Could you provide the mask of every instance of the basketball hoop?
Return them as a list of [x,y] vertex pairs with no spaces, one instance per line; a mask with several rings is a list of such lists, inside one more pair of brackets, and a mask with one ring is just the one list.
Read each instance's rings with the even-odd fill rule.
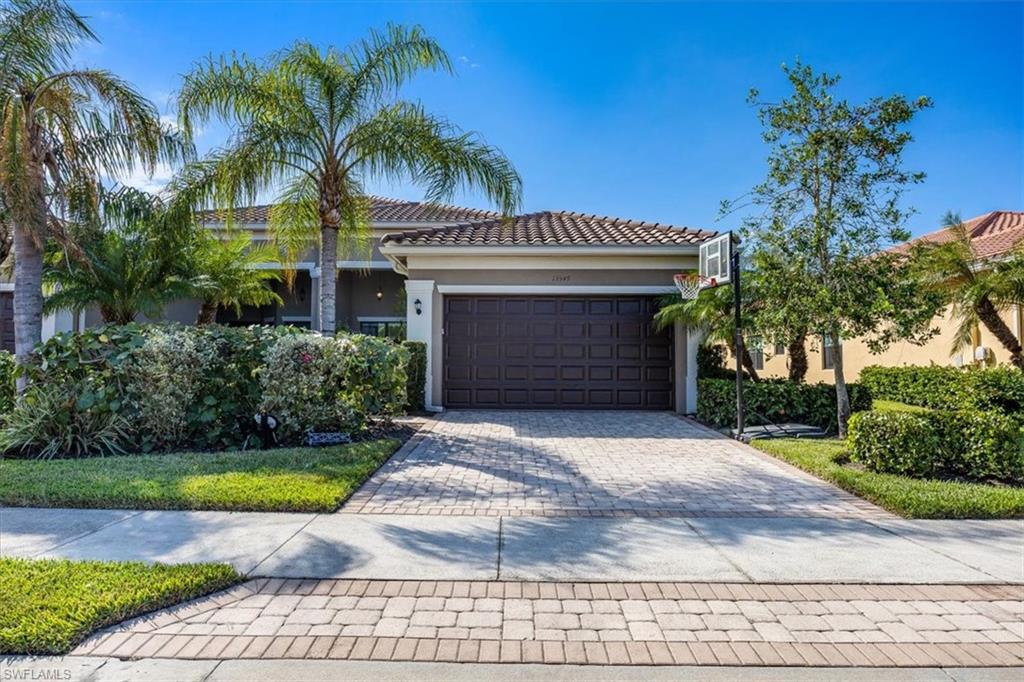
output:
[[676,287],[679,290],[681,298],[685,300],[692,300],[696,298],[701,289],[713,287],[717,284],[715,278],[705,277],[695,273],[679,273],[674,275],[673,279]]

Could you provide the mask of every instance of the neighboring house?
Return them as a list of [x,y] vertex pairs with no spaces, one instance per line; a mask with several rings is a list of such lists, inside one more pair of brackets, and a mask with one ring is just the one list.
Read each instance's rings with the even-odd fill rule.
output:
[[[487,211],[376,198],[372,208],[372,252],[338,260],[337,328],[419,340],[428,344],[427,404],[432,408],[457,407],[605,409],[650,409],[692,412],[696,410],[696,350],[701,337],[679,326],[658,332],[651,321],[661,295],[677,294],[672,275],[697,268],[699,244],[714,232],[566,212],[540,212],[507,219]],[[294,285],[278,287],[285,304],[244,310],[240,318],[221,310],[217,320],[224,323],[317,325],[318,257],[313,251],[298,263]],[[269,206],[255,206],[236,211],[232,226],[251,230],[255,239],[266,239]],[[165,309],[165,318],[193,323],[200,302],[179,301]],[[48,332],[97,324],[99,315],[90,312],[75,321],[70,315],[57,316]],[[224,229],[224,217],[209,212],[201,218],[210,229]]]
[[[951,355],[957,323],[947,313],[935,319],[934,325],[941,331],[925,345],[915,345],[908,342],[896,343],[881,354],[872,354],[864,342],[857,340],[843,341],[844,368],[848,380],[856,380],[863,368],[875,364],[888,366],[936,364],[962,366],[974,363],[977,349],[987,357],[989,362],[1004,363],[1009,362],[1009,354],[1003,347],[983,326],[976,330],[972,345]],[[1024,211],[993,211],[966,221],[965,225],[971,233],[974,250],[983,262],[1003,257],[1024,241]],[[807,382],[833,381],[832,350],[819,336],[808,343],[808,365]],[[784,346],[764,345],[755,343],[753,353],[755,364],[765,377],[787,377],[788,358]],[[1003,314],[1003,318],[1012,332],[1020,339],[1024,330],[1024,312],[1019,305]],[[924,241],[944,243],[953,237],[948,227],[895,247],[895,251],[908,251],[912,245]]]

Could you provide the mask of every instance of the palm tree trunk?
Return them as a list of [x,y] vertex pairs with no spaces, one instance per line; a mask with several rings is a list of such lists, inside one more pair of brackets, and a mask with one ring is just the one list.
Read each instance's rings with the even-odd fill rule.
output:
[[1024,354],[1020,340],[1015,337],[1013,333],[1000,316],[998,311],[988,298],[984,297],[977,305],[976,312],[979,318],[984,325],[1010,354],[1010,362],[1019,369],[1024,370]]
[[337,248],[338,230],[336,225],[332,227],[326,224],[322,224],[321,235],[319,292],[319,332],[328,335],[334,335],[336,331],[336,292],[337,270]]
[[836,389],[837,407],[838,436],[842,439],[846,437],[851,410],[848,388],[845,380],[842,350],[839,333],[833,329],[830,333],[832,346],[834,373],[834,381]]
[[789,357],[788,380],[797,383],[802,383],[805,379],[808,368],[808,362],[806,350],[806,332],[802,332],[789,342],[787,350]]
[[212,324],[215,320],[218,307],[215,301],[204,300],[198,313],[196,324],[199,326]]
[[[28,362],[32,351],[41,341],[41,330],[43,301],[42,288],[43,253],[33,236],[24,226],[14,225],[14,251],[15,255],[14,274],[15,285],[13,307],[16,363],[23,365]],[[22,374],[17,380],[17,391],[23,392],[27,384],[27,378]]]

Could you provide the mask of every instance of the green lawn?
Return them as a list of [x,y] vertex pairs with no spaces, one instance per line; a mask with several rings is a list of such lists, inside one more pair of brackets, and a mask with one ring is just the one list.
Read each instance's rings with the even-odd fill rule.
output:
[[921,480],[889,474],[882,474],[851,468],[840,463],[846,457],[846,445],[840,440],[771,439],[753,441],[753,445],[760,450],[785,461],[902,516],[909,518],[1009,518],[1024,517],[1024,488],[930,480]]
[[0,654],[65,654],[95,630],[150,611],[192,599],[229,586],[242,579],[233,568],[224,564],[149,565],[137,563],[0,558]]
[[930,412],[930,408],[908,404],[890,400],[874,399],[872,402],[872,409],[877,411],[900,412]]
[[324,512],[333,511],[399,447],[399,441],[393,438],[318,449],[296,448],[262,451],[144,455],[69,460],[5,460],[0,463],[0,505],[56,507]]

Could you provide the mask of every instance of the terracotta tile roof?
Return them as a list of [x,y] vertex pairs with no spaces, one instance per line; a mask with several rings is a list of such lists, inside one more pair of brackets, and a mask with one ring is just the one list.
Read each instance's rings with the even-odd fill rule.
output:
[[652,246],[695,245],[715,234],[715,232],[660,224],[567,212],[545,211],[517,216],[508,219],[500,218],[432,229],[387,234],[383,239],[384,243],[433,246],[538,246],[561,245],[648,245]]
[[[1024,241],[1024,211],[993,211],[963,222],[971,234],[973,248],[979,259],[987,259],[1006,254]],[[939,243],[950,241],[953,237],[953,231],[948,227],[922,236],[892,248],[897,252],[906,252],[914,245],[925,241]]]
[[[426,222],[445,223],[454,223],[472,220],[484,220],[499,217],[499,213],[483,210],[429,203],[399,200],[380,197],[372,197],[371,220],[376,223],[394,223],[403,222],[422,223]],[[245,224],[268,223],[271,205],[257,205],[239,208],[234,211],[234,217],[237,222]],[[205,211],[199,213],[200,222],[207,224],[223,223],[225,215],[221,212]]]

